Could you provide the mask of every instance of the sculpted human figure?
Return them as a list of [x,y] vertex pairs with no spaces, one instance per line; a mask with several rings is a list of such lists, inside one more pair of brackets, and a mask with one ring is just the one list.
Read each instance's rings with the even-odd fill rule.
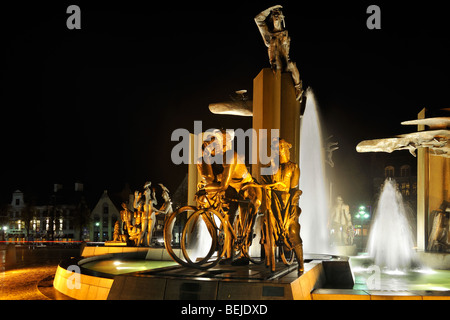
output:
[[129,239],[134,241],[136,246],[139,245],[140,235],[142,231],[142,226],[141,224],[142,220],[143,208],[143,204],[144,204],[141,198],[142,197],[142,193],[135,191],[134,195],[134,199],[133,208],[135,209],[133,217],[133,228],[130,234],[130,235]]
[[338,245],[351,245],[351,235],[348,233],[352,231],[352,224],[349,206],[345,204],[342,197],[338,196],[336,199],[336,203],[332,209],[330,217],[330,223],[329,223],[331,230]]
[[295,63],[291,61],[289,57],[290,43],[290,39],[288,32],[285,28],[285,18],[282,12],[282,5],[276,5],[265,10],[258,14],[254,19],[261,34],[265,44],[268,48],[268,53],[271,66],[274,71],[278,70],[290,72],[294,82],[296,93],[296,99],[300,101],[303,93],[302,84],[298,69]]
[[121,233],[125,239],[125,241],[127,241],[129,237],[129,235],[133,228],[132,223],[132,213],[128,208],[126,203],[122,203],[121,205],[123,210],[120,211],[122,224],[121,229]]
[[[261,189],[256,187],[243,187],[254,182],[254,180],[248,171],[242,156],[238,155],[232,148],[231,144],[232,138],[228,132],[222,130],[216,133],[211,143],[206,146],[204,151],[204,155],[210,155],[216,159],[222,159],[222,171],[220,174],[218,169],[214,172],[213,167],[200,173],[209,172],[214,174],[209,176],[208,182],[204,188],[207,194],[218,191],[228,195],[234,193],[233,197],[243,200],[250,200],[250,205],[239,203],[239,218],[241,222],[250,221],[247,229],[242,233],[246,235],[247,246],[250,246],[253,236],[253,225],[259,208],[261,204],[262,194]],[[229,214],[231,223],[233,223],[235,218],[235,211],[230,207]],[[231,242],[226,244],[229,248],[227,258],[231,258]],[[248,261],[241,260],[242,263],[248,263]]]
[[169,191],[163,184],[159,184],[161,187],[163,191],[162,194],[162,198],[164,199],[164,203],[159,210],[154,210],[158,212],[156,214],[160,213],[165,214],[165,215],[170,214],[173,212],[172,203],[170,198]]
[[[275,185],[269,193],[268,201],[267,205],[271,218],[281,221],[288,215],[284,228],[288,231],[288,240],[294,250],[298,264],[298,273],[302,274],[304,270],[303,259],[303,253],[302,240],[300,236],[300,225],[298,221],[301,211],[298,205],[299,198],[302,192],[298,187],[300,172],[298,165],[290,160],[290,149],[292,145],[281,138],[278,143],[278,148],[274,148],[279,150],[279,167],[275,174],[271,176],[262,176],[262,179],[265,184],[273,184],[279,182],[282,184]],[[277,225],[284,225],[282,222]]]
[[156,199],[154,195],[155,191],[153,189],[153,192],[150,190],[151,182],[147,182],[144,186],[144,192],[145,200],[143,204],[143,209],[141,217],[141,231],[139,235],[138,246],[143,245],[151,245],[151,239],[156,220],[155,213],[153,205],[157,203]]

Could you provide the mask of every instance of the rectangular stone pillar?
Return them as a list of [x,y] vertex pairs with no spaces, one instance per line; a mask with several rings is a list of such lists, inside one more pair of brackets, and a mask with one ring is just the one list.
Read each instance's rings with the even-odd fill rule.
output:
[[[275,74],[270,68],[265,68],[254,78],[253,85],[253,126],[258,136],[258,142],[260,138],[260,129],[266,129],[268,138],[266,142],[268,150],[270,150],[270,129],[279,129],[280,137],[292,144],[291,155],[291,161],[299,163],[299,144],[300,122],[300,103],[296,100],[294,84],[290,73],[282,73],[278,70]],[[252,164],[252,176],[259,181],[260,173],[260,169],[259,146],[258,147],[258,164]]]
[[[418,250],[425,251],[427,246],[428,213],[429,185],[429,148],[418,148],[417,153],[417,246]],[[426,109],[424,108],[418,113],[418,119],[424,119],[425,117]],[[423,131],[425,127],[424,125],[418,125],[418,131]]]
[[[189,153],[188,176],[188,187],[187,204],[189,205],[196,206],[196,202],[194,199],[195,194],[197,191],[197,185],[200,180],[200,176],[198,173],[197,166],[195,160],[199,155],[194,151],[197,146],[194,139],[202,139],[194,134],[190,133],[189,138]],[[201,140],[196,141],[201,144]]]
[[[430,225],[429,217],[433,210],[438,210],[443,201],[450,199],[450,159],[445,157],[434,155],[430,153],[429,148],[418,148],[417,153],[418,168],[417,177],[417,244],[418,250],[425,251],[427,250]],[[425,107],[418,115],[418,119],[423,119],[427,117]],[[425,131],[425,126],[419,124],[418,131]]]

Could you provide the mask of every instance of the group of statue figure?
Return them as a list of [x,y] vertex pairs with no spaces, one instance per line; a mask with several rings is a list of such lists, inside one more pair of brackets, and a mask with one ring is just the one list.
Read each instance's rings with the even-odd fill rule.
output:
[[[197,202],[203,207],[208,206],[208,198],[220,192],[224,198],[236,200],[228,202],[227,212],[230,223],[234,224],[236,219],[247,228],[244,233],[247,248],[251,245],[254,235],[254,223],[258,214],[269,210],[271,219],[278,219],[285,222],[276,224],[286,231],[289,243],[298,261],[299,274],[303,272],[303,256],[302,241],[300,237],[300,226],[298,220],[301,210],[298,205],[298,201],[302,192],[298,188],[300,171],[298,165],[290,160],[290,152],[291,144],[282,139],[276,139],[272,152],[278,152],[279,160],[279,167],[274,170],[272,175],[261,176],[260,183],[254,179],[246,167],[243,157],[234,151],[231,144],[233,139],[226,130],[218,130],[210,140],[204,141],[202,146],[203,154],[197,166],[201,177],[200,190],[197,194]],[[265,185],[271,185],[271,192],[264,196],[262,188]],[[236,259],[228,254],[227,259],[237,261],[249,260],[244,257]],[[210,161],[211,157],[224,159],[221,164]],[[227,246],[232,247],[231,241]],[[227,252],[232,252],[231,247]]]
[[150,189],[152,183],[150,182],[145,183],[143,192],[135,191],[132,209],[131,211],[126,203],[122,203],[121,222],[117,221],[114,230],[114,237],[113,241],[124,242],[130,245],[139,246],[150,246],[156,222],[156,215],[160,214],[164,214],[164,215],[172,213],[172,203],[170,198],[169,191],[163,184],[159,184],[162,189],[162,197],[164,201],[163,205],[158,210],[155,206],[157,205],[157,200],[155,194],[155,188]]

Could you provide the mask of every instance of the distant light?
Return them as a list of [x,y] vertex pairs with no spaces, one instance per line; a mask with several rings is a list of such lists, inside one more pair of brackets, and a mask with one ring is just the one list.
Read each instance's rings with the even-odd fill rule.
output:
[[360,214],[359,213],[355,215],[355,218],[360,218]]
[[3,226],[3,230],[6,232],[8,228],[7,226]]
[[123,263],[119,261],[115,261],[112,263],[116,266],[120,265]]
[[359,209],[363,211],[365,210],[365,206],[360,206]]
[[367,212],[364,216],[364,218],[369,218],[369,214]]
[[98,227],[100,224],[101,223],[97,222],[94,224]]

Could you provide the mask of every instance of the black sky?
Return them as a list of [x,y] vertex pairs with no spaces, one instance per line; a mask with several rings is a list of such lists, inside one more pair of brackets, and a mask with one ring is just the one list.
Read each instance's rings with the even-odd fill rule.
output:
[[[2,53],[1,138],[2,154],[0,199],[9,203],[12,190],[19,189],[32,192],[48,192],[54,182],[72,185],[75,180],[83,181],[87,190],[97,198],[105,188],[117,192],[128,182],[132,189],[140,188],[146,180],[164,183],[173,191],[183,179],[188,168],[172,164],[169,153],[175,144],[169,138],[175,128],[193,129],[194,120],[202,120],[204,129],[215,127],[247,129],[251,126],[251,118],[213,115],[208,110],[208,103],[227,100],[235,90],[248,89],[251,96],[253,79],[262,68],[269,66],[266,47],[252,18],[262,10],[277,3],[283,4],[287,28],[291,37],[291,59],[296,61],[305,85],[313,88],[320,106],[326,135],[333,135],[341,147],[334,153],[336,186],[342,189],[350,202],[363,201],[369,197],[370,183],[367,179],[369,155],[356,153],[355,145],[362,140],[385,137],[416,130],[399,125],[401,121],[414,119],[421,108],[448,107],[449,69],[450,46],[443,3],[397,3],[374,2],[381,7],[381,30],[367,30],[366,23],[368,2],[340,3],[293,1],[259,1],[212,3],[208,5],[192,2],[142,3],[128,2],[76,3],[57,2],[53,4],[23,3],[2,7]],[[82,30],[68,30],[66,9],[69,4],[77,4],[81,7]]]

